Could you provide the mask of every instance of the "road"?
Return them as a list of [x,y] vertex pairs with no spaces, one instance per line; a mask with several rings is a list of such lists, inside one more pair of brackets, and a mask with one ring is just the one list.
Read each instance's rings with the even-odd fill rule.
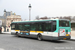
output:
[[38,41],[37,39],[29,38],[21,37],[17,37],[13,35],[7,34],[0,34],[0,50],[75,50],[75,40],[68,40],[56,41],[52,41],[48,40]]

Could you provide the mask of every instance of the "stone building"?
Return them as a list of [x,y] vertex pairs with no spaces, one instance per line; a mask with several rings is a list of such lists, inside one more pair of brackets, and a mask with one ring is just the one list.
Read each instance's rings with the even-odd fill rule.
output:
[[6,25],[7,26],[5,27],[10,28],[11,21],[12,22],[17,21],[21,21],[21,17],[22,16],[18,15],[12,14],[14,15],[7,16],[6,22],[7,20]]
[[75,21],[71,21],[71,30],[74,30],[75,32]]
[[5,24],[5,20],[4,16],[0,16],[0,20],[2,21],[2,25],[4,28]]
[[11,31],[11,28],[10,30],[11,26],[10,26],[11,22],[16,21],[21,21],[21,16],[19,15],[14,14],[16,13],[12,13],[12,11],[8,11],[4,10],[4,12],[3,16],[0,16],[0,20],[2,20],[2,24],[3,28],[2,26],[3,30],[1,31]]

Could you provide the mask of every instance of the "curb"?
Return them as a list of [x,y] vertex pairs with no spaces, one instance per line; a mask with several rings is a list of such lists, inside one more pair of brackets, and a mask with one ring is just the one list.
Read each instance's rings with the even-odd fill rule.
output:
[[11,34],[11,32],[2,32],[2,34]]
[[11,34],[9,33],[1,33],[4,34]]

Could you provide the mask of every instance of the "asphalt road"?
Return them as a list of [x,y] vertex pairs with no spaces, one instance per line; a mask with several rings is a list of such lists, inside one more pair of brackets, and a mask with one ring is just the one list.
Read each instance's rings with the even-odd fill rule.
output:
[[17,37],[13,35],[7,34],[0,34],[0,50],[75,50],[75,40],[70,40],[56,41],[52,41],[48,40],[38,41],[37,39],[29,38],[21,37]]

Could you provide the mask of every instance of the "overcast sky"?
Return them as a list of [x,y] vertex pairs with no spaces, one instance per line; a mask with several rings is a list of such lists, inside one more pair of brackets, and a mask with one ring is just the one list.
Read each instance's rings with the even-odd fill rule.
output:
[[55,17],[59,16],[57,17],[62,16],[75,16],[75,0],[0,0],[0,16],[2,16],[4,12],[3,12],[5,8],[6,10],[7,11],[12,11],[14,14],[14,11],[17,15],[21,15],[22,19],[29,19],[29,10],[28,7],[30,3],[32,7],[31,10],[31,19],[35,19],[36,16],[42,17],[46,16],[51,17]]

